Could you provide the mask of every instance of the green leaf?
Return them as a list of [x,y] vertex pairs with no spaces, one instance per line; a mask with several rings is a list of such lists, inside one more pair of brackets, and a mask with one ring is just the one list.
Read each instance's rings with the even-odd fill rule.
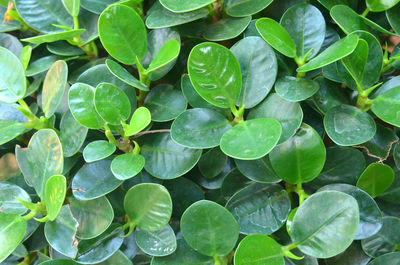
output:
[[26,90],[26,83],[25,72],[23,67],[20,61],[12,52],[5,48],[0,47],[0,68],[2,69],[2,73],[0,77],[0,102],[9,103],[13,103],[20,99],[24,97]]
[[115,145],[104,140],[99,140],[91,142],[84,148],[83,153],[83,157],[87,163],[89,163],[101,160],[106,158],[110,156],[114,153],[116,149]]
[[368,56],[368,44],[365,40],[361,39],[360,39],[356,48],[351,54],[342,59],[342,62],[359,87],[362,87],[362,82],[364,74],[364,69],[366,65]]
[[27,192],[19,186],[11,183],[4,182],[0,182],[0,208],[2,213],[7,214],[11,214],[20,215],[24,214],[27,210],[16,198],[16,197],[22,200],[30,202],[31,199]]
[[215,1],[216,0],[194,0],[187,2],[189,1],[181,0],[160,0],[160,2],[163,6],[164,7],[172,12],[177,13],[183,13],[199,9],[208,5]]
[[44,229],[44,233],[47,240],[52,248],[64,255],[71,258],[75,258],[78,251],[77,244],[76,234],[79,224],[72,214],[71,210],[69,205],[64,205],[61,209],[57,217],[54,221],[50,222],[46,222]]
[[141,147],[141,155],[143,155],[146,161],[145,168],[151,175],[160,179],[171,179],[179,177],[186,173],[196,165],[200,158],[202,152],[203,151],[184,147],[174,142],[168,133],[159,133],[147,136],[142,138],[144,143]]
[[364,171],[359,178],[357,182],[357,187],[365,191],[374,198],[382,193],[389,188],[392,184],[394,180],[394,174],[393,170],[390,166],[378,163],[371,163]]
[[260,118],[252,120],[248,120],[238,124],[231,129],[224,133],[221,139],[220,147],[223,152],[229,156],[237,159],[250,160],[258,159],[269,153],[275,146],[278,142],[281,135],[282,129],[280,124],[277,120],[269,118]]
[[68,67],[64,60],[59,60],[54,63],[50,68],[45,77],[42,92],[42,107],[46,118],[50,117],[55,113],[63,98],[65,89],[67,84],[68,72]]
[[280,177],[285,181],[292,184],[296,184],[304,182],[308,182],[317,177],[322,170],[326,159],[326,152],[324,144],[321,138],[315,130],[310,126],[303,123],[294,136],[285,142],[277,146],[270,154],[270,161],[273,168],[278,175]]
[[[124,201],[124,208],[131,221],[133,221],[136,226],[145,231],[155,231],[164,227],[170,220],[172,212],[172,201],[169,193],[167,189],[161,185],[153,183],[145,183],[136,185],[129,190],[126,195]],[[142,207],[144,200],[146,203],[146,207]]]
[[16,121],[2,120],[0,118],[0,145],[2,145],[12,140],[22,133],[26,130],[25,126],[23,123],[15,122]]
[[240,65],[242,76],[242,90],[238,101],[235,105],[240,106],[244,105],[247,109],[252,108],[261,102],[267,95],[270,91],[275,81],[278,69],[277,61],[274,52],[268,44],[263,41],[263,39],[257,36],[250,36],[239,41],[231,47],[231,50],[237,59]]
[[180,43],[176,40],[172,39],[163,45],[161,49],[159,50],[154,58],[145,72],[145,74],[148,74],[166,65],[170,62],[174,60],[179,55],[180,49]]
[[18,246],[22,241],[24,237],[27,227],[27,223],[22,217],[18,215],[10,214],[0,213],[0,238],[2,239],[0,245],[0,262],[4,261]]
[[64,202],[65,197],[67,188],[66,182],[66,178],[62,175],[54,175],[48,179],[46,183],[45,190],[45,195],[44,202],[46,207],[47,215],[43,218],[37,220],[44,221],[54,221],[57,217],[58,213],[59,213]]
[[372,117],[368,114],[357,108],[353,106],[343,104],[332,108],[328,110],[324,118],[324,127],[328,135],[336,144],[344,146],[348,146],[357,145],[366,142],[371,139],[375,135],[376,129],[376,125]]
[[296,53],[300,59],[304,59],[308,52],[311,50],[307,57],[308,60],[317,55],[322,45],[325,38],[325,21],[323,15],[317,8],[310,4],[302,3],[293,6],[286,10],[280,21],[281,25],[286,29],[293,40],[295,44],[297,52]]
[[349,104],[350,102],[345,93],[340,88],[340,84],[329,80],[322,76],[313,79],[318,82],[320,88],[319,89],[312,99],[319,111],[325,114],[327,110],[333,107],[343,104]]
[[62,32],[53,33],[42,35],[37,36],[23,39],[20,40],[23,41],[35,44],[51,43],[62,40],[71,40],[75,37],[77,37],[84,33],[87,30],[83,29],[78,29],[74,30],[69,30]]
[[265,235],[256,234],[247,236],[240,242],[238,247],[235,253],[234,259],[235,265],[262,265],[266,264],[271,265],[285,265],[284,254],[282,250],[282,246],[276,242],[273,238]]
[[105,9],[100,16],[99,21],[99,36],[102,44],[109,54],[123,64],[132,65],[136,63],[136,57],[142,59],[146,55],[147,47],[147,33],[143,22],[140,16],[131,8],[127,6],[119,4],[114,4]]
[[230,50],[219,44],[206,42],[198,45],[193,48],[188,59],[188,70],[190,79],[195,89],[205,100],[214,105],[221,108],[228,108],[235,105],[236,101],[239,97],[242,83],[240,66],[237,60]]
[[394,30],[397,34],[400,34],[400,19],[398,15],[400,11],[400,5],[397,5],[393,7],[386,11],[386,16],[388,20],[388,21]]
[[185,98],[180,90],[174,89],[171,85],[161,84],[151,89],[150,93],[147,96],[143,105],[150,110],[152,120],[158,122],[163,122],[172,120],[179,116],[183,112],[187,109],[187,103]]
[[229,121],[221,114],[210,109],[200,108],[194,108],[196,109],[191,109],[184,112],[176,118],[171,127],[171,138],[180,145],[191,148],[211,148],[219,145],[221,137],[232,127]]
[[182,13],[176,13],[172,12],[165,8],[157,1],[156,1],[147,13],[148,15],[145,22],[147,27],[150,29],[154,29],[165,28],[171,27],[187,23],[204,17],[208,15],[208,9],[205,7],[193,11]]
[[299,103],[285,100],[275,93],[272,93],[263,101],[258,105],[250,110],[247,119],[265,118],[271,118],[275,119],[281,123],[282,129],[282,134],[278,143],[283,143],[295,134],[296,130],[300,127],[303,119],[303,112],[301,108]]
[[63,116],[60,123],[60,140],[62,144],[63,149],[63,153],[65,157],[71,157],[79,151],[85,140],[88,132],[88,128],[81,125],[75,120],[71,112],[67,111]]
[[98,129],[102,128],[105,124],[104,120],[100,117],[95,108],[94,101],[95,89],[91,86],[86,84],[80,83],[76,83],[70,87],[68,98],[70,110],[76,121],[82,125],[91,129]]
[[284,99],[294,102],[304,100],[314,95],[318,91],[319,87],[318,83],[312,80],[302,78],[298,78],[291,76],[286,76],[278,79],[275,84],[275,90],[278,95]]
[[298,68],[296,72],[306,72],[317,69],[330,64],[339,60],[351,54],[356,48],[359,40],[356,34],[351,34],[339,40],[330,46],[325,50],[312,59],[304,65]]
[[381,94],[374,100],[371,108],[374,114],[378,116],[382,120],[386,122],[395,126],[400,127],[400,86],[397,86]]
[[396,5],[400,0],[366,0],[366,4],[368,9],[374,12],[381,12],[389,9]]
[[228,199],[232,196],[237,192],[238,192],[242,189],[249,186],[250,185],[254,183],[247,178],[236,168],[232,170],[223,178],[223,180],[221,186],[221,193],[224,198]]
[[75,175],[72,182],[72,189],[74,197],[80,200],[91,200],[102,196],[109,193],[114,190],[121,185],[123,181],[116,179],[113,175],[110,169],[111,159],[104,159],[99,161],[87,164],[84,165]]
[[276,50],[288,57],[293,58],[296,56],[296,47],[294,41],[290,35],[283,26],[274,20],[269,18],[262,18],[257,20],[256,25],[257,30],[263,39]]
[[141,131],[147,127],[150,124],[151,120],[151,114],[149,110],[145,107],[138,107],[140,108],[136,109],[131,118],[129,125],[124,128],[126,137],[127,136],[131,136]]
[[81,3],[82,7],[96,14],[100,14],[103,10],[107,8],[107,6],[112,4],[117,1],[113,0],[104,0],[100,1],[96,0],[81,0]]
[[206,152],[203,153],[198,163],[198,166],[199,170],[204,177],[208,179],[211,179],[215,177],[222,172],[227,162],[227,156],[217,147],[215,147]]
[[398,252],[394,252],[392,253],[388,253],[378,257],[372,261],[369,265],[384,265],[388,264],[395,265],[399,265],[400,263],[400,253]]
[[334,6],[337,5],[344,4],[342,5],[348,4],[348,0],[318,0],[318,2],[320,2],[323,6],[329,10]]
[[206,40],[213,41],[220,41],[232,39],[238,36],[246,29],[249,24],[251,20],[251,15],[246,17],[236,18],[226,18],[222,19],[215,23],[208,26],[204,31],[203,36]]
[[128,257],[120,250],[119,249],[116,253],[109,258],[100,264],[103,265],[133,265],[133,264],[129,257]]
[[269,235],[276,231],[283,226],[288,216],[291,209],[290,200],[286,191],[279,185],[273,184],[254,183],[244,188],[233,195],[228,201],[225,207],[229,211],[230,211],[237,221],[239,225],[239,229],[240,233],[248,235],[251,234],[258,234]]
[[114,125],[118,125],[129,118],[131,111],[131,107],[130,102],[128,97],[123,90],[114,85],[110,83],[100,83],[96,88],[94,98],[94,102],[97,113],[108,123]]
[[15,151],[19,167],[28,183],[33,186],[41,199],[44,200],[45,196],[45,186],[47,181],[51,176],[61,174],[63,171],[63,156],[62,147],[57,135],[54,130],[48,129],[41,129],[32,136],[27,148],[21,148],[17,146]]
[[158,257],[167,256],[171,254],[176,250],[177,246],[176,237],[173,229],[168,225],[167,225],[161,229],[156,231],[150,232],[143,230],[139,230],[135,232],[135,237],[136,243],[141,250],[147,254],[151,256]]
[[262,0],[250,1],[252,2],[245,0],[228,0],[226,1],[225,2],[224,10],[229,16],[236,17],[243,17],[255,14],[259,12],[264,9],[271,4],[273,0]]
[[334,256],[344,251],[351,244],[355,237],[358,230],[359,220],[359,210],[357,202],[352,196],[338,191],[322,191],[312,195],[300,205],[294,217],[291,232],[291,237],[294,242],[302,252],[313,257],[322,258],[326,258]]
[[145,85],[143,84],[133,76],[123,67],[116,62],[108,58],[105,62],[109,71],[120,80],[129,85],[139,89],[140,90],[145,91],[149,91],[149,88]]
[[235,219],[225,208],[214,202],[206,200],[202,200],[191,205],[183,214],[180,225],[182,234],[186,242],[194,249],[202,254],[209,256],[226,255],[235,247],[239,234],[239,228]]
[[71,211],[73,216],[79,224],[77,228],[77,236],[81,239],[89,239],[94,238],[98,236],[104,232],[111,224],[114,218],[114,214],[113,209],[110,203],[107,198],[104,196],[91,200],[79,200],[74,197],[67,198],[69,199]]
[[62,2],[65,8],[71,16],[75,17],[79,15],[80,7],[80,0],[62,0]]
[[131,178],[137,175],[143,168],[145,164],[145,160],[143,156],[138,154],[128,153],[120,155],[119,155],[115,157],[112,161],[111,166],[111,170],[114,175],[117,179],[124,180]]
[[361,242],[359,241],[354,241],[345,251],[338,255],[328,259],[325,259],[326,265],[347,264],[367,264],[371,259],[371,257],[367,256],[363,250],[362,251]]
[[256,182],[263,183],[276,183],[282,181],[273,170],[268,156],[263,156],[265,157],[255,160],[235,160],[235,163],[239,171],[248,178]]
[[48,70],[51,66],[53,63],[57,61],[58,57],[53,55],[49,55],[51,56],[46,56],[36,60],[34,62],[30,63],[26,70],[26,76],[30,77],[44,72]]

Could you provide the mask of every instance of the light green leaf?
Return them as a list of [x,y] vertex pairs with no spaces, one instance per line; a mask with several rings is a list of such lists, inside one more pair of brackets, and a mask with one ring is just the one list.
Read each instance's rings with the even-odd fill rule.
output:
[[0,76],[0,102],[9,103],[13,103],[25,96],[26,88],[26,83],[25,72],[23,67],[20,61],[12,52],[5,48],[0,47],[0,68],[2,69],[2,73]]

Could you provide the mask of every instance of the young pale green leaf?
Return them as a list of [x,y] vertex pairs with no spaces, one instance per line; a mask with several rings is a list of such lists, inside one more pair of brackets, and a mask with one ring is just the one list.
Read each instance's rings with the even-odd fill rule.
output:
[[296,47],[294,41],[290,35],[283,26],[274,20],[269,18],[262,18],[257,20],[256,25],[257,30],[263,39],[270,45],[281,53],[288,57],[293,58],[296,56]]
[[154,71],[166,65],[170,62],[174,60],[179,54],[180,50],[180,43],[176,40],[172,39],[163,45],[162,47],[155,56],[149,66],[145,72],[145,74],[149,74]]
[[336,42],[330,46],[325,50],[312,59],[304,65],[298,68],[296,72],[306,72],[317,69],[330,64],[339,60],[351,54],[356,48],[359,40],[356,34],[351,34]]
[[136,243],[141,250],[150,256],[159,257],[167,256],[171,254],[176,250],[177,246],[176,237],[174,231],[170,225],[166,225],[166,226],[159,230],[151,232],[143,230],[139,230],[135,232],[135,237]]
[[389,9],[396,5],[400,0],[366,0],[367,8],[372,11],[375,12],[381,12]]
[[137,175],[143,168],[145,164],[145,160],[143,156],[138,154],[128,153],[120,155],[119,155],[115,157],[112,161],[111,166],[111,170],[114,175],[117,179],[124,180],[131,178]]
[[77,29],[75,30],[68,30],[64,32],[52,33],[44,35],[41,35],[33,37],[22,39],[22,41],[23,41],[39,45],[40,44],[46,43],[50,43],[62,40],[71,40],[75,37],[79,36],[85,32],[87,30],[83,29]]
[[[133,221],[136,226],[145,231],[155,231],[164,227],[170,220],[172,212],[172,201],[169,193],[167,189],[161,185],[152,183],[145,183],[136,185],[129,190],[126,195],[124,201],[124,208],[131,221]],[[143,202],[146,202],[146,207],[142,207]]]
[[83,153],[83,157],[86,162],[89,163],[101,160],[106,158],[110,156],[114,153],[116,149],[115,145],[104,140],[99,140],[91,142],[84,148]]
[[23,67],[20,61],[11,51],[6,48],[0,47],[0,68],[2,69],[2,73],[0,76],[0,102],[9,103],[13,103],[25,96],[26,88],[26,83],[25,72]]
[[128,97],[123,90],[116,86],[110,83],[100,83],[96,88],[94,96],[94,103],[97,113],[108,123],[114,125],[120,125],[121,121],[125,121],[129,118],[131,111],[131,107],[130,102]]
[[310,126],[303,123],[294,136],[285,142],[277,146],[270,154],[270,161],[273,168],[280,178],[289,183],[296,184],[310,181],[317,177],[322,170],[326,159],[326,152],[324,144],[321,138],[315,130]]
[[65,8],[69,14],[73,17],[77,17],[79,15],[80,7],[80,0],[62,0],[62,2]]
[[27,182],[34,187],[37,193],[43,201],[45,198],[45,186],[49,178],[54,175],[62,174],[63,170],[63,156],[62,147],[58,137],[55,131],[50,129],[41,129],[32,136],[27,148],[16,147],[16,156],[20,170],[21,170]]
[[294,242],[302,252],[313,257],[322,258],[328,258],[336,255],[344,251],[353,241],[358,230],[359,220],[359,210],[357,202],[353,197],[342,192],[334,191],[322,191],[312,195],[300,205],[293,219],[293,223],[291,229],[291,237]]
[[365,40],[361,39],[360,39],[356,48],[351,54],[345,57],[341,60],[343,64],[352,77],[355,81],[358,87],[363,87],[363,84],[364,70],[367,63],[368,55],[368,44]]
[[384,121],[395,126],[400,127],[400,120],[399,116],[400,110],[400,86],[397,86],[381,94],[374,100],[371,108],[374,114]]
[[25,131],[26,129],[25,125],[23,123],[7,120],[1,120],[0,118],[0,145],[4,144],[12,140]]
[[50,117],[55,113],[63,98],[65,89],[67,84],[68,72],[68,67],[64,60],[59,60],[54,63],[50,68],[45,77],[42,92],[42,107],[46,118]]
[[5,214],[13,214],[20,215],[24,214],[27,210],[16,198],[26,201],[30,202],[31,199],[27,192],[19,186],[11,183],[4,182],[0,182],[0,204],[1,212]]
[[302,78],[298,78],[291,76],[287,76],[280,78],[276,81],[275,86],[275,90],[278,95],[284,99],[294,102],[301,101],[306,99],[314,95],[318,91],[319,87],[318,83],[313,80],[306,79]]
[[10,214],[0,213],[0,238],[2,239],[0,242],[0,262],[4,261],[18,246],[22,241],[24,237],[25,233],[27,229],[27,223],[22,217],[18,215]]
[[201,200],[188,207],[182,216],[180,226],[182,234],[186,242],[194,249],[202,254],[209,256],[219,256],[226,255],[235,247],[239,234],[239,229],[238,224],[233,216],[225,208],[214,202],[206,200]]
[[76,83],[72,85],[69,91],[68,100],[70,110],[76,121],[82,125],[88,128],[93,129],[99,129],[104,127],[105,122],[96,111],[94,101],[95,89],[91,86],[86,84],[80,83]]
[[108,58],[105,62],[109,71],[120,80],[126,83],[127,84],[139,89],[140,90],[145,91],[149,91],[149,88],[145,85],[143,84],[133,76],[123,67],[116,62]]
[[348,146],[357,145],[366,142],[375,136],[376,129],[376,125],[372,117],[367,113],[353,106],[343,104],[332,108],[328,110],[324,118],[324,127],[328,135],[336,144],[344,146]]
[[240,242],[236,251],[235,252],[234,261],[236,265],[262,265],[266,264],[271,265],[285,265],[284,254],[282,250],[282,246],[278,243],[272,238],[268,236],[259,234],[255,234],[247,236]]
[[221,108],[229,108],[235,104],[240,94],[242,83],[240,66],[237,60],[230,50],[221,45],[214,43],[206,42],[195,46],[190,53],[188,60],[188,71],[191,82],[196,90],[205,100],[214,105]]
[[194,0],[190,1],[180,0],[160,0],[161,5],[170,11],[176,13],[183,13],[199,9],[210,4],[216,0]]
[[149,110],[145,107],[138,107],[140,108],[136,109],[131,118],[129,125],[124,128],[126,136],[130,136],[135,134],[141,131],[147,127],[150,124],[151,120],[151,114]]
[[251,20],[251,15],[246,17],[236,18],[227,18],[219,20],[217,23],[209,25],[205,31],[204,30],[203,36],[206,40],[213,41],[221,41],[225,40],[232,39],[238,36],[246,29],[249,24]]
[[62,175],[54,175],[48,179],[45,186],[45,195],[44,202],[46,207],[47,215],[41,219],[36,219],[39,221],[54,221],[57,217],[58,213],[59,213],[64,202],[65,197],[67,188],[66,182],[66,178]]
[[394,180],[394,174],[393,170],[390,166],[378,163],[372,163],[366,168],[359,178],[357,182],[357,187],[365,191],[369,194],[374,198],[382,193],[389,188],[392,184]]
[[258,159],[266,155],[273,149],[278,142],[281,136],[282,128],[280,124],[277,120],[269,118],[260,118],[252,120],[248,120],[238,124],[229,130],[225,132],[221,139],[220,147],[223,152],[229,156],[237,159],[250,160]]
[[247,16],[252,15],[259,12],[271,4],[273,0],[257,0],[249,2],[250,1],[242,0],[228,0],[226,1],[225,2],[224,10],[229,16],[236,17],[243,17]]
[[147,33],[143,22],[140,16],[130,7],[120,4],[114,4],[105,9],[100,16],[99,21],[99,37],[104,47],[110,55],[123,64],[132,65],[136,63],[136,57],[143,59],[146,54],[147,48]]

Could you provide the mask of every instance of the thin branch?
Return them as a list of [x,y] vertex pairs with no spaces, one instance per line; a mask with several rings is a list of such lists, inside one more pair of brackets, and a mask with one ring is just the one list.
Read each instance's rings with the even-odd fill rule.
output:
[[365,150],[368,156],[378,159],[378,163],[384,164],[382,163],[386,160],[387,160],[390,154],[393,144],[397,143],[400,140],[398,139],[395,140],[389,143],[389,147],[386,154],[384,158],[375,155],[371,153],[367,147],[363,146],[357,146],[359,145],[353,146],[353,147]]
[[169,132],[172,130],[168,129],[161,129],[157,130],[144,131],[134,134],[133,137],[142,135],[156,133]]

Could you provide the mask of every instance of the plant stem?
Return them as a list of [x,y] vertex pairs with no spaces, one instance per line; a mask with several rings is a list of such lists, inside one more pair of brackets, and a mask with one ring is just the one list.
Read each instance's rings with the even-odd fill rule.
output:
[[40,202],[39,202],[35,204],[36,207],[32,209],[30,213],[22,217],[26,220],[27,221],[35,217],[40,211],[45,210],[45,208],[44,203]]
[[370,10],[368,7],[367,7],[361,15],[362,17],[366,17]]
[[170,132],[170,129],[160,129],[158,130],[143,131],[135,134],[134,133],[133,137],[142,135],[155,133]]
[[309,197],[309,196],[304,190],[302,187],[302,183],[300,183],[302,182],[298,183],[296,189],[296,193],[298,194],[299,198],[299,205],[301,205],[304,201],[305,199]]
[[79,23],[78,16],[73,16],[74,28],[73,26],[74,30],[80,29],[79,28]]
[[215,255],[214,258],[214,263],[215,261],[214,265],[226,265],[228,264],[228,260],[227,257],[223,256],[222,257],[220,256]]
[[114,144],[115,146],[119,148],[121,147],[119,142],[117,141],[112,133],[112,132],[108,125],[104,125],[105,133],[106,136],[110,143]]
[[37,256],[37,252],[34,252],[26,256],[22,262],[18,263],[18,265],[27,265],[31,264],[31,263],[36,256]]

